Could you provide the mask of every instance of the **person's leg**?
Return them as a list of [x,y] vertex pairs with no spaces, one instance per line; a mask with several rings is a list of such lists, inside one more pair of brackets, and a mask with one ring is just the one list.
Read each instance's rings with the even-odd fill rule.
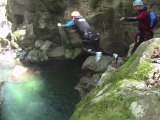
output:
[[103,50],[100,46],[99,41],[101,40],[99,40],[95,41],[94,43],[92,43],[95,49],[93,50],[97,52],[102,52],[102,55],[105,55],[113,57],[115,56],[117,59],[118,56],[119,55],[108,50]]
[[94,49],[95,47],[96,55],[99,59],[98,60],[101,58],[101,55],[105,55],[110,56],[114,58],[116,61],[118,58],[118,54],[114,53],[110,51],[104,50],[100,47],[99,41],[97,41],[93,43]]
[[99,43],[100,40],[95,40],[97,41],[92,41],[91,46],[93,46],[94,51],[101,52],[99,51],[103,51],[102,50]]
[[134,53],[137,48],[143,41],[144,37],[143,33],[137,33],[135,40],[135,43],[133,49],[131,51],[131,55]]
[[132,55],[134,52],[140,44],[144,41],[146,41],[153,38],[153,34],[154,35],[152,31],[142,31],[144,32],[137,33],[136,38],[136,40],[133,48],[131,52]]
[[134,46],[131,52],[131,55],[134,53],[137,48],[142,42],[135,42]]
[[145,41],[149,40],[153,38],[154,34],[152,31],[145,31],[144,34],[144,41]]
[[103,55],[107,55],[112,57],[114,53],[108,50],[102,50]]

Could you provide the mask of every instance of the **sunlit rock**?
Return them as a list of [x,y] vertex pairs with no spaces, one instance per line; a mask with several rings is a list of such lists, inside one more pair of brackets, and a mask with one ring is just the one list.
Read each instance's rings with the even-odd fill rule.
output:
[[14,32],[13,33],[13,40],[11,40],[12,46],[16,48],[23,47],[22,44],[23,39],[24,40],[26,32],[26,30],[24,30],[20,29],[22,30],[18,30]]
[[1,14],[0,21],[0,38],[6,38],[9,33],[11,33],[11,24],[12,26],[11,22],[8,21],[6,17],[6,13],[7,15],[6,10],[6,0],[2,0],[1,2],[0,0],[0,16]]
[[24,74],[25,74],[28,69],[22,66],[18,65],[16,65],[13,70],[12,75],[14,78],[19,78]]

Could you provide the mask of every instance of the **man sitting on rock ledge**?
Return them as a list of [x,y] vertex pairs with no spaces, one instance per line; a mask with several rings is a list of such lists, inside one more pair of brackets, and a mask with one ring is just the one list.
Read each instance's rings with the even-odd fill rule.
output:
[[97,33],[91,29],[88,23],[82,15],[81,17],[81,14],[77,11],[73,11],[71,14],[72,20],[71,20],[65,24],[58,23],[57,25],[60,27],[73,27],[76,32],[80,35],[83,40],[84,46],[88,46],[89,44],[90,48],[92,45],[92,49],[90,49],[86,47],[83,48],[83,50],[87,52],[92,54],[96,54],[96,61],[99,61],[101,58],[102,52],[105,55],[109,55],[114,57],[116,58],[119,56],[116,54],[112,54],[101,49],[99,43],[100,39],[100,35],[101,34]]

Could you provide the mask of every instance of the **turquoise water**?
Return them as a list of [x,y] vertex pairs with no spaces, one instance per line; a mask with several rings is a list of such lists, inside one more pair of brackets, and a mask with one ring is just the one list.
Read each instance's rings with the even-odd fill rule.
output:
[[[77,75],[79,71],[78,67],[81,67],[76,63],[78,62],[70,61],[62,61],[58,62],[53,62],[47,63],[37,67],[33,67],[34,71],[39,70],[38,74],[33,74],[28,77],[26,82],[19,83],[9,82],[5,82],[1,90],[1,95],[3,99],[1,113],[2,120],[69,120],[79,100],[79,94],[74,90],[74,86],[77,84],[78,80],[79,79]],[[6,74],[10,69],[5,69],[6,73],[3,69],[3,75],[2,79],[5,75],[5,79],[7,79]]]

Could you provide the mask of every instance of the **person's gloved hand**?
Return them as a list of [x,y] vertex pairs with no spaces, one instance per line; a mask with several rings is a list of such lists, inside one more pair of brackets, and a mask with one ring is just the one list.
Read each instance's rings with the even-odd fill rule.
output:
[[60,23],[58,23],[57,26],[60,27],[63,25]]
[[124,17],[122,17],[121,16],[120,21],[122,21],[126,18]]

